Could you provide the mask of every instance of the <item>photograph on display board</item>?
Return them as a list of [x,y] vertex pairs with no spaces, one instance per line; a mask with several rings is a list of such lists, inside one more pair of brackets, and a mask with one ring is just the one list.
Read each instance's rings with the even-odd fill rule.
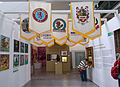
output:
[[4,54],[0,55],[0,71],[2,71],[8,69],[9,69],[9,55],[7,54]]
[[9,47],[10,43],[10,38],[6,37],[7,36],[0,35],[0,51],[7,52],[9,52],[10,46]]
[[15,54],[14,53],[13,62],[13,67],[15,67],[19,66],[19,55]]
[[19,52],[19,41],[15,40],[14,41],[14,52]]
[[20,66],[24,65],[24,60],[25,62],[24,58],[24,55],[20,55]]
[[61,56],[67,56],[67,51],[61,51]]
[[25,55],[25,64],[28,64],[28,55]]
[[24,44],[23,42],[22,42],[20,42],[20,52],[23,53],[24,53],[24,47],[25,49]]
[[28,53],[28,44],[25,44],[25,53]]

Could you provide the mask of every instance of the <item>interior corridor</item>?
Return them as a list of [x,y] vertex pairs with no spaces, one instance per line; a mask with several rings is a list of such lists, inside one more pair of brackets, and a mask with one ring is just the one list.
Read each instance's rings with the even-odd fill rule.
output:
[[73,72],[61,75],[55,75],[55,73],[51,72],[45,72],[45,70],[39,71],[41,70],[35,70],[33,77],[32,75],[32,80],[23,87],[98,87],[97,85],[90,81],[84,82],[82,82],[80,78],[80,74],[77,72]]

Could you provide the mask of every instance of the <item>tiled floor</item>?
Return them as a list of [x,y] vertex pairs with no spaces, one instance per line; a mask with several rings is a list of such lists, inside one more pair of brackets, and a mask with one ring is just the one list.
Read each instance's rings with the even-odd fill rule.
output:
[[32,76],[32,80],[26,85],[23,87],[98,87],[98,86],[91,82],[90,81],[84,82],[81,81],[79,73],[72,72],[72,73],[61,75],[56,75],[53,73],[47,73],[43,71],[36,70],[34,75]]

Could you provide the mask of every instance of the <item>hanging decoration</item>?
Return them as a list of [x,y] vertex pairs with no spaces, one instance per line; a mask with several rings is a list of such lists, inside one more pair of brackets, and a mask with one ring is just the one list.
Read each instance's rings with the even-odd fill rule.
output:
[[51,37],[50,31],[45,31],[47,32],[44,32],[40,34],[40,38],[43,43],[48,44],[52,42],[54,42],[54,38]]
[[33,39],[33,43],[37,44],[38,45],[42,45],[43,43],[40,39],[40,34],[36,34],[38,35]]
[[51,15],[52,17],[51,12],[51,3],[48,3],[36,1],[31,1],[30,3],[29,16],[29,20],[30,18],[29,23],[29,28],[34,31],[40,34],[40,33],[50,30],[51,26],[50,28],[51,19]]
[[25,41],[29,41],[35,38],[36,37],[36,33],[32,31],[30,31],[29,26],[29,19],[27,14],[21,14],[20,17],[20,36],[21,38],[27,40]]
[[68,39],[70,38],[67,38],[66,46],[67,45],[70,47],[72,47],[76,45],[77,44],[72,42]]
[[90,34],[94,32],[95,32],[96,28],[95,27],[94,12],[94,6],[93,2],[73,2],[70,4],[71,14],[72,24],[72,28],[74,32],[83,36],[89,35]]
[[48,44],[47,43],[47,47],[50,47],[54,45],[54,41]]
[[84,38],[80,35],[74,32],[73,32],[72,28],[72,24],[73,23],[69,22],[69,40],[74,43],[78,43],[82,41],[83,39]]
[[51,34],[54,39],[59,41],[67,38],[67,30],[69,25],[68,24],[68,14],[52,14],[52,27]]
[[67,39],[64,39],[60,41],[56,40],[55,41],[56,43],[60,45],[60,46],[65,44],[67,41]]
[[96,31],[91,34],[87,35],[87,38],[92,40],[97,38],[101,36],[102,32],[101,31],[101,18],[100,14],[96,13],[95,13],[94,17],[95,15],[95,23]]
[[89,39],[84,37],[83,41],[78,44],[80,44],[84,46],[88,44],[89,43]]

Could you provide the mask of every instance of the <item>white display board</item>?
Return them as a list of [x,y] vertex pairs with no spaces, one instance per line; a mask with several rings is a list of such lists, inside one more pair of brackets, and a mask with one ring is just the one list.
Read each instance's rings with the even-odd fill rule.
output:
[[[30,62],[30,44],[24,40],[22,39],[20,39],[19,30],[20,32],[19,25],[17,23],[13,22],[14,21],[10,19],[5,16],[4,14],[0,13],[0,35],[3,35],[10,38],[10,48],[9,52],[0,52],[0,54],[8,54],[9,56],[9,69],[1,71],[0,72],[0,86],[3,87],[21,87],[27,83],[31,78],[31,77],[30,74],[31,76],[30,65],[31,65]],[[16,68],[13,67],[13,59],[14,55],[13,57],[14,54],[23,55],[28,55],[28,64],[27,64],[20,66],[20,65]],[[28,53],[26,53],[14,52],[14,39],[24,43],[28,44]]]

